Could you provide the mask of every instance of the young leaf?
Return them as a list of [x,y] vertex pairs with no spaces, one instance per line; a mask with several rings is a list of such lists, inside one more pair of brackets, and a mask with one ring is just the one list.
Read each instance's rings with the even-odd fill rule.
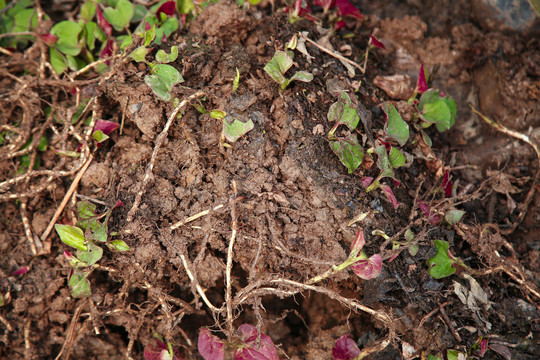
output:
[[109,138],[109,136],[105,135],[102,130],[97,130],[92,133],[92,136],[93,138],[98,144],[103,142]]
[[391,202],[395,210],[396,209],[397,209],[399,205],[399,203],[396,198],[391,188],[387,185],[381,185],[381,189],[382,189],[384,193]]
[[137,62],[144,62],[145,60],[146,55],[148,51],[148,49],[144,46],[142,45],[138,47],[128,55],[128,57]]
[[221,110],[213,110],[210,112],[210,116],[213,118],[218,119],[224,119],[227,114],[227,113]]
[[263,69],[280,85],[284,84],[287,80],[284,75],[287,71],[293,64],[293,60],[286,52],[277,50],[274,55],[270,61]]
[[88,273],[84,273],[76,271],[70,276],[68,283],[72,291],[72,297],[77,298],[90,297],[91,295],[90,283],[88,279],[87,280]]
[[288,84],[289,83],[296,80],[296,81],[309,82],[313,80],[313,76],[311,73],[304,71],[298,71],[288,80]]
[[455,124],[456,110],[456,105],[454,100],[449,96],[441,97],[438,89],[430,89],[422,94],[418,107],[419,114],[421,119],[428,123],[434,123],[439,131],[442,132],[451,128]]
[[341,138],[337,138],[337,141],[330,141],[330,145],[335,154],[339,157],[340,161],[348,168],[348,172],[351,173],[355,171],[359,167],[362,162],[364,155],[364,151],[362,147],[358,142],[357,138],[355,134],[352,134],[348,136]]
[[156,15],[159,19],[160,13],[164,13],[165,15],[170,16],[174,15],[175,9],[176,9],[176,5],[175,1],[166,1],[160,6],[156,12]]
[[98,6],[97,8],[97,15],[98,25],[102,31],[106,34],[107,37],[110,37],[112,33],[112,27],[103,14],[99,8]]
[[389,177],[394,178],[394,173],[393,168],[391,163],[385,145],[380,145],[373,150],[377,153],[378,157],[377,161],[377,165],[381,171],[377,179],[381,179],[384,177]]
[[271,338],[264,334],[260,333],[260,342],[259,339],[258,332],[255,326],[248,324],[242,324],[238,329],[242,337],[244,344],[235,351],[233,358],[233,360],[279,360],[275,346]]
[[236,69],[236,73],[235,77],[233,81],[233,93],[237,93],[236,92],[239,86],[240,77],[240,73],[237,67]]
[[103,254],[103,249],[97,245],[90,241],[87,246],[87,250],[86,251],[78,250],[77,253],[77,258],[81,261],[87,264],[87,266],[90,266],[94,264],[101,259],[101,258]]
[[200,355],[206,360],[224,360],[224,345],[223,341],[216,336],[211,333],[209,329],[205,328],[201,328],[198,339],[198,350]]
[[100,119],[98,119],[95,125],[93,130],[96,131],[101,131],[106,135],[108,135],[112,133],[112,132],[120,127],[120,124],[111,121]]
[[360,260],[351,265],[351,268],[356,275],[365,280],[369,280],[375,278],[379,276],[382,270],[382,262],[383,260],[380,254],[375,254],[368,259]]
[[118,0],[114,9],[110,7],[105,8],[103,14],[105,18],[117,31],[121,31],[128,26],[131,19],[134,13],[133,4],[128,0]]
[[461,219],[465,212],[461,210],[452,209],[454,210],[449,210],[445,215],[445,219],[450,225],[454,225],[458,223]]
[[427,79],[425,70],[423,64],[421,64],[418,77],[416,88],[416,93],[421,94],[428,90]]
[[375,47],[383,49],[386,49],[384,44],[378,40],[371,34],[370,35],[370,41],[372,46]]
[[400,144],[400,146],[404,146],[407,141],[409,137],[409,128],[408,124],[404,121],[399,113],[393,104],[386,102],[384,106],[384,110],[386,117],[386,122],[384,128],[386,135]]
[[54,25],[51,30],[50,33],[58,38],[58,39],[55,45],[57,50],[67,55],[76,56],[81,52],[81,46],[78,37],[83,29],[81,25],[75,22],[65,20],[67,21],[62,21]]
[[352,132],[356,127],[360,119],[358,114],[356,110],[351,107],[351,101],[348,94],[342,90],[337,102],[331,105],[327,115],[329,121],[335,121],[336,123],[333,129],[336,129],[338,125],[346,125]]
[[442,187],[445,192],[445,196],[449,199],[452,195],[452,182],[450,178],[450,173],[447,169],[444,174],[442,183]]
[[85,238],[83,231],[79,228],[75,226],[67,225],[56,224],[55,229],[60,237],[61,241],[70,246],[83,251],[87,251],[87,246],[84,244]]
[[402,166],[406,163],[406,157],[397,148],[393,147],[391,147],[388,157],[390,163],[393,168],[396,169]]
[[353,340],[347,334],[340,337],[336,342],[332,350],[332,356],[333,360],[352,360],[356,358],[356,356],[360,354],[360,350],[357,345],[355,341]]
[[237,119],[233,119],[232,123],[229,123],[228,119],[231,116],[226,116],[228,117],[223,118],[223,134],[226,139],[230,142],[235,142],[241,137],[254,128],[254,124],[251,119],[246,122],[243,122]]
[[111,245],[117,250],[122,252],[131,250],[128,244],[121,240],[113,240],[112,242],[111,240]]
[[159,50],[156,54],[156,61],[160,63],[167,63],[172,62],[176,60],[178,56],[178,46],[173,46],[172,45],[170,54],[168,54],[164,51],[163,50]]
[[339,14],[342,16],[351,16],[357,19],[362,19],[364,16],[356,7],[349,2],[349,0],[335,0],[335,4],[338,9]]
[[357,254],[362,250],[366,243],[363,231],[363,229],[360,229],[357,233],[351,245],[351,254],[353,255]]
[[96,11],[96,4],[94,1],[88,0],[80,7],[80,14],[81,18],[87,22],[91,21]]
[[153,69],[154,75],[149,75],[145,76],[145,83],[150,86],[154,93],[161,99],[165,101],[170,101],[172,98],[171,92],[172,88],[175,84],[183,82],[184,80],[179,71],[173,67],[169,65],[163,64],[156,64]]
[[435,245],[437,249],[436,255],[428,261],[429,269],[429,273],[434,279],[439,279],[450,276],[456,272],[456,269],[451,265],[457,262],[449,257],[449,244],[447,241],[439,240],[434,240]]

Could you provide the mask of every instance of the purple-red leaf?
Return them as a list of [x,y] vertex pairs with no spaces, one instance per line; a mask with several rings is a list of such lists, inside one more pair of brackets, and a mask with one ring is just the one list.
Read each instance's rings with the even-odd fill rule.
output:
[[361,180],[362,185],[367,188],[372,182],[374,178],[372,177],[363,177]]
[[386,49],[384,44],[376,39],[375,36],[374,36],[370,34],[371,45],[373,45],[375,47],[383,49]]
[[440,215],[433,212],[428,204],[421,200],[418,200],[418,205],[420,209],[424,214],[424,215],[431,224],[435,226],[439,224],[441,222],[442,218]]
[[347,26],[346,22],[344,21],[337,21],[334,25],[334,31],[337,31]]
[[357,345],[355,341],[353,340],[346,334],[340,337],[336,342],[332,350],[332,358],[335,360],[351,360],[355,358],[360,352],[360,350]]
[[399,203],[396,198],[391,188],[387,185],[381,185],[381,187],[383,191],[387,197],[391,202],[395,210],[399,205]]
[[425,72],[423,64],[421,64],[417,82],[416,91],[417,93],[422,94],[429,89],[428,88],[428,87],[426,79]]
[[335,4],[338,9],[339,14],[342,16],[348,16],[348,15],[353,17],[359,19],[363,18],[364,16],[358,9],[347,0],[335,0]]
[[224,356],[224,344],[221,339],[216,336],[211,334],[210,330],[206,328],[201,328],[198,339],[198,350],[201,356],[206,360],[223,360]]
[[93,132],[100,130],[106,135],[108,135],[118,128],[120,124],[110,121],[99,119],[98,119],[93,130]]
[[382,270],[382,262],[383,260],[380,254],[376,254],[367,259],[358,261],[351,266],[354,273],[361,278],[365,280],[369,280],[375,278],[379,276]]
[[100,29],[104,31],[108,38],[109,37],[110,37],[112,33],[112,27],[109,23],[105,18],[98,6],[97,8],[97,15],[98,25],[100,28]]
[[488,340],[486,338],[482,338],[482,340],[480,342],[480,357],[483,357],[487,351],[488,347]]
[[446,197],[449,198],[452,196],[452,183],[450,177],[449,171],[447,169],[444,174],[442,183],[442,187],[445,192]]
[[154,340],[145,346],[144,353],[144,360],[182,360],[179,353],[177,349],[173,348],[174,355],[173,353],[172,357],[168,349],[167,345],[158,339],[154,339]]
[[[100,55],[100,59],[102,59],[112,55],[113,51],[113,47],[114,41],[112,38],[109,38],[105,46],[101,52]],[[107,65],[109,65],[109,61],[106,61]]]
[[119,199],[117,199],[115,204],[114,208],[118,208],[123,206],[125,204]]
[[20,268],[11,273],[11,276],[22,275],[27,273],[29,269],[29,266],[24,266]]
[[157,9],[156,15],[159,19],[160,13],[163,13],[168,16],[172,16],[174,13],[176,9],[176,5],[175,1],[168,1],[164,3]]
[[272,340],[270,337],[261,333],[260,336],[260,343],[257,342],[258,336],[257,328],[255,326],[248,324],[242,324],[238,329],[245,343],[235,351],[233,360],[278,360],[277,352]]
[[365,245],[365,237],[364,239],[363,229],[360,229],[357,233],[355,238],[352,243],[351,248],[351,252],[355,252],[354,251],[360,252]]
[[335,6],[335,0],[314,0],[314,4],[322,7],[323,8],[323,12],[326,14],[327,11],[334,6]]
[[46,45],[51,45],[55,43],[58,39],[58,37],[50,33],[46,33],[48,34],[40,34],[39,37]]
[[148,21],[145,21],[145,31],[147,31],[151,30],[151,26]]

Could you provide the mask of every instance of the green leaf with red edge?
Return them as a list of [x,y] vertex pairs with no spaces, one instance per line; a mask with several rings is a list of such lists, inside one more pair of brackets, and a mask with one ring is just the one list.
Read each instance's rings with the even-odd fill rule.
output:
[[394,147],[391,147],[391,149],[389,155],[388,154],[389,161],[391,165],[394,169],[396,169],[402,166],[406,163],[406,158],[404,154],[401,151]]
[[373,150],[378,154],[377,165],[378,167],[381,171],[380,176],[379,174],[378,179],[380,179],[384,177],[389,177],[394,178],[394,171],[387,152],[385,146],[382,145],[377,147]]
[[428,261],[429,269],[429,273],[433,278],[438,279],[444,278],[450,276],[456,272],[456,268],[451,265],[456,264],[456,260],[450,258],[449,251],[449,244],[447,241],[439,240],[434,240],[434,243],[437,249],[436,255]]
[[356,110],[351,107],[351,101],[348,94],[343,91],[341,91],[337,102],[331,105],[327,116],[329,121],[335,121],[336,125],[346,125],[352,132],[358,124],[360,119],[358,114]]
[[408,124],[404,121],[399,113],[393,104],[386,102],[383,109],[385,113],[386,117],[386,122],[384,128],[386,135],[390,138],[398,142],[403,147],[407,141],[409,137],[409,128]]
[[364,151],[362,147],[358,142],[358,140],[355,134],[351,134],[346,137],[338,137],[336,141],[330,141],[330,145],[335,154],[339,157],[340,161],[348,168],[348,172],[351,173],[355,171],[359,167],[363,160],[364,155]]

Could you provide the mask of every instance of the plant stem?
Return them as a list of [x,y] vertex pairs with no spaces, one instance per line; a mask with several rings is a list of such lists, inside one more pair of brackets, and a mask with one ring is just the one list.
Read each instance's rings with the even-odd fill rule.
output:
[[338,265],[335,265],[323,273],[312,278],[305,283],[311,285],[312,285],[325,279],[345,269],[353,264],[358,261],[367,259],[366,255],[362,250],[358,256],[358,252],[353,251],[345,261]]

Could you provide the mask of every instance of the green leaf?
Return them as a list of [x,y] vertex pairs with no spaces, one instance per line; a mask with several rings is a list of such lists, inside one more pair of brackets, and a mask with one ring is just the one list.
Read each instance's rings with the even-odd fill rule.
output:
[[75,226],[67,225],[56,224],[55,229],[60,237],[61,241],[70,246],[83,251],[87,251],[87,246],[84,244],[85,238],[83,231],[79,228]]
[[98,27],[96,23],[92,21],[88,21],[84,26],[84,29],[86,38],[86,42],[88,49],[88,50],[93,51],[95,47],[96,34],[98,29]]
[[130,21],[134,14],[134,9],[133,5],[130,1],[126,0],[118,0],[115,8],[108,7],[104,9],[103,14],[106,19],[117,31],[121,31],[128,26]]
[[109,137],[109,136],[103,133],[103,131],[99,130],[93,132],[92,136],[97,143],[101,143],[110,138]]
[[396,169],[402,166],[406,163],[406,159],[405,155],[402,154],[401,151],[394,147],[391,147],[391,149],[388,157],[391,165],[394,169]]
[[59,74],[63,73],[68,67],[66,59],[61,53],[54,48],[50,47],[52,48],[49,48],[50,61],[51,65],[56,73]]
[[449,210],[445,215],[445,220],[451,225],[456,225],[461,219],[465,213],[465,211],[453,209],[454,210]]
[[428,261],[429,269],[429,273],[434,279],[439,279],[450,276],[456,272],[456,269],[452,266],[456,261],[449,257],[449,244],[447,241],[439,240],[434,240],[435,245],[437,249],[436,255]]
[[195,7],[192,0],[177,0],[177,8],[180,14],[190,14],[194,11]]
[[377,153],[378,156],[377,163],[378,168],[381,170],[381,174],[378,177],[379,180],[383,177],[389,177],[394,178],[394,171],[392,166],[387,152],[385,146],[379,146],[374,149],[375,153]]
[[387,136],[396,141],[403,147],[407,141],[409,137],[409,127],[403,119],[393,104],[387,102],[384,106],[384,111],[387,117],[387,120],[384,127],[384,130]]
[[239,86],[240,77],[240,73],[237,67],[236,69],[236,73],[235,77],[233,81],[233,92],[234,94],[237,90]]
[[274,55],[270,61],[270,62],[265,65],[264,70],[280,85],[284,84],[287,80],[284,75],[288,69],[292,66],[293,62],[292,58],[285,52],[277,50]]
[[178,56],[178,46],[172,46],[171,48],[171,52],[172,53],[168,54],[163,50],[159,50],[156,55],[156,61],[160,63],[167,63],[172,62],[176,60]]
[[310,73],[306,71],[298,71],[300,72],[296,72],[289,80],[288,83],[289,83],[296,80],[296,81],[309,82],[313,80],[313,75]]
[[75,298],[82,298],[91,296],[91,291],[90,287],[91,285],[88,279],[87,280],[88,273],[82,273],[75,271],[71,276],[68,283],[72,291],[72,296]]
[[48,141],[46,136],[42,136],[38,145],[37,144],[37,149],[42,152],[46,150],[48,146]]
[[336,127],[341,124],[346,125],[352,132],[358,124],[360,119],[355,109],[351,107],[351,101],[348,94],[342,90],[337,102],[331,105],[327,115],[329,121],[336,121]]
[[228,141],[232,143],[237,141],[241,137],[254,128],[254,124],[251,119],[246,122],[243,122],[237,119],[233,119],[232,123],[229,123],[228,118],[232,118],[230,116],[226,116],[223,120],[223,135]]
[[145,61],[145,57],[148,51],[146,47],[142,45],[138,47],[128,55],[128,57],[137,62],[143,62]]
[[144,46],[147,47],[149,46],[156,37],[156,25],[154,24],[152,24],[150,29],[145,31],[144,34]]
[[161,99],[165,101],[170,101],[172,98],[171,92],[172,88],[175,84],[183,82],[184,80],[179,71],[173,67],[169,65],[163,64],[158,64],[154,66],[153,71],[155,75],[149,75],[145,76],[145,83],[150,86],[154,93]]
[[83,60],[78,57],[70,56],[71,55],[66,55],[66,58],[68,65],[69,68],[74,71],[77,71],[83,68],[86,64]]
[[66,20],[67,21],[62,21],[54,25],[51,30],[50,33],[58,37],[58,39],[55,45],[56,49],[64,54],[73,56],[77,56],[81,51],[81,46],[79,43],[79,34],[82,32],[83,28],[81,25],[75,22]]
[[133,42],[133,37],[130,35],[122,35],[117,37],[117,41],[119,42],[119,48],[122,50],[126,50]]
[[100,221],[96,221],[90,225],[90,229],[91,231],[88,237],[89,240],[96,240],[100,242],[104,243],[107,241],[108,233],[108,226],[106,220],[104,223],[98,222]]
[[417,244],[412,244],[408,249],[408,251],[411,256],[415,256],[418,253],[419,249],[419,245]]
[[456,114],[457,114],[455,101],[450,96],[441,97],[438,89],[430,89],[422,94],[418,107],[420,118],[424,121],[430,124],[434,123],[439,131],[442,132],[447,130],[454,126]]
[[96,205],[92,203],[85,201],[81,201],[77,203],[77,217],[78,219],[77,226],[84,230],[93,222],[97,221],[96,209]]
[[103,254],[103,249],[97,245],[90,241],[89,243],[88,241],[88,249],[85,251],[78,250],[77,253],[77,257],[80,261],[84,262],[89,266],[93,265],[94,264],[101,259],[101,258]]
[[218,119],[224,119],[227,114],[227,113],[221,110],[213,110],[210,112],[210,116],[213,118]]
[[339,158],[342,163],[348,168],[348,172],[351,173],[355,171],[359,167],[362,162],[364,155],[363,149],[359,143],[355,134],[352,134],[348,136],[343,138],[337,138],[337,141],[330,141],[330,145],[332,149],[336,154]]
[[86,1],[81,7],[80,10],[80,14],[81,18],[87,22],[90,22],[93,18],[95,14],[96,10],[96,5],[95,1],[89,0],[90,1]]
[[111,245],[117,250],[122,252],[125,251],[129,251],[130,249],[130,247],[124,241],[120,240],[113,240],[112,242],[111,240]]
[[467,355],[464,353],[462,353],[457,350],[452,349],[448,349],[447,352],[447,359],[450,360],[463,360],[467,359]]

